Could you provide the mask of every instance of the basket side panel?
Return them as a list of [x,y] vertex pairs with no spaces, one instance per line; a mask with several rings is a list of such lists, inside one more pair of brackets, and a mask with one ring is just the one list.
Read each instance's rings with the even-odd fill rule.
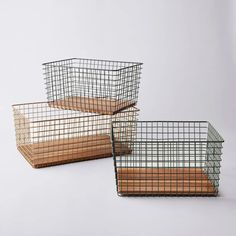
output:
[[16,138],[16,142],[17,146],[26,145],[31,143],[32,142],[31,137],[30,127],[30,123],[29,119],[25,117],[23,113],[19,110],[15,108],[13,110],[14,116],[15,128]]
[[74,60],[72,59],[67,59],[69,60],[65,60],[49,63],[50,64],[45,64],[43,68],[44,72],[46,88],[47,97],[48,101],[54,101],[66,98],[66,97],[70,97],[73,95],[73,91],[75,80],[74,72],[72,68],[70,67],[74,65]]
[[221,160],[222,150],[222,143],[215,142],[209,142],[207,145],[206,158],[205,167],[204,171],[217,191],[218,191],[220,175],[220,171],[221,163],[220,165]]
[[136,104],[138,99],[139,86],[140,82],[141,74],[141,65],[136,65],[138,66],[133,66],[128,68],[122,69],[119,73],[119,75],[116,86],[116,95],[117,101],[122,101],[125,105],[125,103],[129,103]]

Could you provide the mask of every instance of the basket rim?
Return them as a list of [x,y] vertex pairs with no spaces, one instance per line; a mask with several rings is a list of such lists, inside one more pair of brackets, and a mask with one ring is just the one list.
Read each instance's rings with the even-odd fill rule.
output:
[[[195,140],[158,140],[152,141],[148,140],[138,141],[119,141],[115,140],[115,142],[135,143],[223,143],[224,141],[224,140],[220,134],[218,132],[212,125],[209,121],[203,120],[199,121],[193,120],[169,120],[155,120],[157,121],[152,120],[148,120],[142,121],[143,120],[139,120],[137,121],[113,121],[111,122],[112,132],[114,132],[114,129],[120,127],[116,127],[113,125],[120,123],[131,123],[135,124],[140,123],[204,123],[208,125],[208,127],[211,126],[212,128],[216,133],[218,137],[214,137],[214,139],[212,140]],[[207,133],[209,132],[208,130]]]
[[183,140],[179,141],[169,141],[171,140],[167,141],[163,140],[149,141],[119,141],[115,140],[115,143],[192,143],[192,144],[196,143],[194,144],[199,143],[223,143],[224,141],[225,140],[219,141],[213,140],[197,141],[186,141],[188,140],[182,141]]
[[113,123],[156,123],[158,122],[169,123],[167,122],[172,123],[192,123],[190,122],[195,123],[207,123],[209,124],[210,122],[206,120],[140,120],[138,121],[113,121]]
[[[34,105],[39,104],[47,104],[51,102],[49,101],[37,101],[39,102],[34,102],[18,103],[17,103],[10,105],[14,108],[18,106],[32,105],[36,104]],[[128,107],[127,109],[120,111],[123,112],[127,112],[128,109],[132,108],[136,111],[140,111],[140,109],[135,106],[131,106],[133,107]],[[72,110],[75,111],[84,113],[88,113],[89,112],[85,112],[78,110]],[[102,114],[92,113],[90,114],[100,115]],[[66,109],[59,109],[62,110],[68,110]]]
[[[132,62],[117,60],[106,60],[102,59],[84,58],[69,58],[67,59],[59,60],[47,62],[46,63],[42,63],[43,66],[45,66],[49,65],[53,67],[64,67],[74,69],[85,69],[90,70],[107,71],[122,71],[122,70],[138,66],[142,66],[144,64],[140,62]],[[123,67],[119,69],[104,69],[96,68],[80,67],[72,66],[56,65],[52,65],[51,63],[67,61],[68,60],[80,60],[97,61],[109,62],[122,63],[132,63],[132,65]]]
[[[106,115],[95,113],[91,113],[85,112],[78,110],[68,110],[70,111],[79,113],[76,115],[70,117],[56,118],[48,119],[44,119],[41,121],[45,122],[50,121],[63,120],[67,120],[77,118],[95,117],[98,116],[114,116],[112,115]],[[30,105],[45,104],[49,105],[48,104],[50,103],[46,101],[40,102],[33,102],[29,103],[13,104],[12,106],[13,110],[16,109],[17,109],[17,107]],[[139,112],[140,110],[140,109],[134,106],[132,106],[116,114],[132,112]],[[67,112],[69,111],[66,109],[60,109],[58,110]],[[36,123],[40,121],[38,121],[29,121],[32,123]],[[56,109],[58,108],[54,108],[48,107],[51,109]],[[85,116],[80,116],[79,114],[85,114],[83,115]]]

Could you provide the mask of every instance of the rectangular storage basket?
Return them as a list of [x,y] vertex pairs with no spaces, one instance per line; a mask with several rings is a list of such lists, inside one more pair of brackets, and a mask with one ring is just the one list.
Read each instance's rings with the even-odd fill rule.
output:
[[[113,122],[112,129],[113,153],[115,168],[117,189],[118,195],[211,195],[215,196],[218,192],[220,168],[221,154],[223,139],[209,122],[179,121],[161,121],[119,122]],[[129,153],[122,152],[122,147],[128,148],[133,151]],[[118,156],[117,149],[118,145],[121,149]]]
[[43,64],[46,84],[47,97],[52,106],[64,109],[80,110],[81,111],[112,115],[129,107],[134,106],[137,102],[139,87],[142,63],[128,62],[101,60],[72,58],[64,60],[56,61]]
[[[138,113],[138,109],[132,107],[125,110],[124,111],[113,116],[109,115],[103,115],[84,113],[79,111],[65,110],[61,110],[50,106],[50,103],[44,102],[40,102],[36,103],[30,103],[13,105],[17,148],[21,153],[33,167],[37,168],[59,164],[108,157],[112,156],[112,150],[110,136],[111,121],[120,120],[136,120]],[[130,153],[130,149],[123,147],[122,152]],[[116,146],[117,155],[121,151],[121,147]]]

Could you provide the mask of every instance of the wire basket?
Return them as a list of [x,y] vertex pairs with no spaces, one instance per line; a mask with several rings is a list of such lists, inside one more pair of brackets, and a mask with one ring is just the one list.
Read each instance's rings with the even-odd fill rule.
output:
[[134,106],[137,102],[139,87],[141,73],[142,63],[128,62],[101,60],[72,58],[64,60],[56,61],[43,64],[46,83],[47,98],[50,103],[50,106],[65,109],[69,109],[108,115],[115,114],[129,107]]
[[[37,168],[66,163],[100,158],[111,157],[112,153],[110,134],[111,121],[120,120],[124,120],[129,121],[136,120],[139,110],[133,107],[125,110],[124,111],[113,116],[109,115],[102,115],[86,113],[70,110],[62,110],[52,107],[46,102],[38,102],[36,103],[30,103],[13,105],[13,109],[15,125],[17,148],[26,159],[33,167]],[[117,146],[116,149],[117,155],[122,153],[119,151],[130,153],[131,149]]]
[[[134,121],[126,122],[118,121],[112,123],[112,133],[113,153],[116,177],[117,191],[119,195],[201,195],[216,196],[218,192],[220,168],[221,154],[223,140],[218,133],[209,122],[201,121]],[[119,149],[119,155],[117,155],[117,146],[129,148],[132,152],[126,153]]]

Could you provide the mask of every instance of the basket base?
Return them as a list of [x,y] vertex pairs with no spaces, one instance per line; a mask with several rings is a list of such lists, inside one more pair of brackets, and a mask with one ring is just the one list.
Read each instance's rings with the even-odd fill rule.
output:
[[204,195],[213,196],[217,195],[217,192],[213,185],[201,168],[117,168],[118,188],[118,194],[120,195],[127,196],[131,195],[135,196],[142,195],[183,195]]
[[[79,138],[61,139],[59,140],[50,141],[18,146],[18,149],[20,152],[31,165],[32,167],[37,168],[47,167],[50,166],[75,162],[110,157],[112,156],[112,150],[111,143],[109,135],[92,135],[88,136],[84,136]],[[116,146],[116,154],[118,155],[122,152],[123,154],[127,153],[127,154],[131,153],[131,149],[120,145]]]
[[59,108],[59,109],[78,110],[84,112],[88,112],[101,114],[106,115],[113,115],[127,108],[134,106],[135,104],[134,102],[126,101],[113,100],[104,98],[99,98],[79,97],[67,97],[67,98],[50,102],[48,103],[50,107]]

